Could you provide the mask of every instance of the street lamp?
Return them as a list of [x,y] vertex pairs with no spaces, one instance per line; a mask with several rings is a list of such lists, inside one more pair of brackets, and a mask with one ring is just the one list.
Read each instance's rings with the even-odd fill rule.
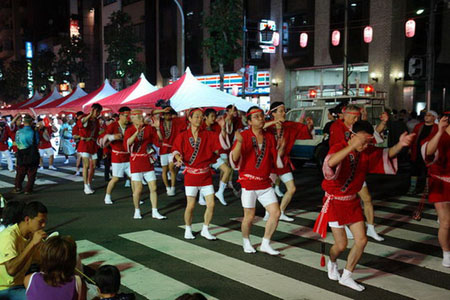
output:
[[185,25],[184,12],[182,7],[178,0],[174,0],[174,1],[177,6],[180,13],[181,19],[181,64],[181,75],[183,75],[185,70]]

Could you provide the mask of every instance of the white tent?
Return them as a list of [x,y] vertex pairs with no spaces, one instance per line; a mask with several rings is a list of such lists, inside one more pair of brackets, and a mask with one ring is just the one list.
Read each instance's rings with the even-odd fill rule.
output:
[[177,112],[197,107],[225,107],[229,105],[235,105],[238,110],[245,111],[256,104],[252,103],[219,90],[208,86],[198,81],[192,74],[188,67],[186,70],[186,76],[184,81],[174,95],[170,99],[170,104],[173,108]]

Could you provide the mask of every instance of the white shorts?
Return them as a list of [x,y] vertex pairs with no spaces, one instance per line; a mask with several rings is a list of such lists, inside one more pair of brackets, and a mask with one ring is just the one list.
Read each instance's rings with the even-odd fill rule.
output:
[[340,224],[336,221],[332,221],[334,222],[328,222],[328,225],[333,228],[344,228],[344,225],[338,225]]
[[186,196],[195,197],[196,197],[199,191],[201,192],[203,196],[206,196],[214,194],[214,189],[213,185],[208,185],[206,186],[185,186],[185,192]]
[[213,164],[210,166],[216,170],[219,170],[220,166],[226,162],[220,157],[219,157],[214,164]]
[[228,161],[228,154],[226,153],[221,153],[220,155],[220,159],[221,157],[224,161]]
[[112,163],[112,176],[122,178],[125,174],[129,177],[131,177],[130,167],[130,163],[128,162],[125,162],[121,163]]
[[288,182],[294,180],[292,172],[288,172],[288,173],[283,174],[280,176],[280,180],[284,183],[286,184]]
[[82,158],[86,158],[94,160],[97,160],[98,158],[97,153],[91,154],[92,153],[82,152],[78,152],[80,153]]
[[247,190],[244,188],[242,188],[241,200],[243,208],[255,208],[256,206],[256,200],[257,200],[265,207],[273,203],[277,203],[278,201],[273,188],[271,187],[266,189],[260,190]]
[[131,173],[131,180],[134,181],[138,181],[142,182],[144,178],[146,182],[156,181],[156,175],[154,171],[146,171],[148,172]]
[[169,154],[164,154],[160,155],[161,166],[168,166],[170,162],[173,162],[173,156],[170,152]]
[[52,148],[50,147],[51,148],[39,149],[39,153],[41,157],[44,157],[45,154],[47,157],[54,156],[54,152]]

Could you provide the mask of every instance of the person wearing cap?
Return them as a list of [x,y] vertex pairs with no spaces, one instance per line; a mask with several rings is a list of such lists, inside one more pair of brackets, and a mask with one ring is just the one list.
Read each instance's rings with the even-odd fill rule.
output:
[[229,148],[229,143],[225,133],[224,122],[220,122],[221,131],[220,134],[210,131],[202,130],[203,114],[203,110],[199,108],[194,108],[188,113],[189,128],[178,135],[175,139],[172,150],[172,154],[177,166],[185,165],[184,178],[185,191],[187,202],[184,217],[186,227],[184,237],[186,239],[194,239],[191,226],[197,195],[200,191],[205,198],[206,204],[206,210],[204,216],[204,222],[200,235],[209,240],[214,240],[217,238],[209,232],[209,225],[212,219],[214,211],[214,190],[210,165],[214,163],[220,150]]
[[40,165],[39,170],[44,170],[44,166],[43,157],[47,156],[49,160],[49,170],[57,170],[53,165],[54,159],[54,151],[51,144],[51,137],[52,133],[56,132],[57,130],[55,126],[49,124],[49,119],[46,117],[38,120],[37,128],[39,135],[39,142],[38,146],[40,157]]
[[435,122],[438,117],[437,113],[431,110],[426,112],[424,117],[424,121],[418,124],[414,127],[413,132],[416,136],[410,148],[411,154],[411,166],[412,164],[411,172],[410,187],[408,191],[408,195],[415,195],[421,192],[417,189],[417,182],[426,183],[427,169],[420,149],[422,144],[428,137],[432,137],[436,134],[438,130],[438,126]]
[[81,117],[77,122],[78,132],[80,139],[77,150],[81,155],[83,163],[83,170],[84,194],[92,194],[96,191],[92,190],[91,184],[95,170],[97,158],[98,160],[97,151],[98,147],[96,143],[100,130],[100,124],[98,119],[103,108],[100,104],[94,103],[91,108],[90,113]]
[[442,265],[450,269],[450,128],[449,124],[450,112],[447,112],[440,120],[438,124],[438,130],[432,138],[430,137],[424,142],[421,148],[422,156],[428,168],[429,182],[429,191],[428,198],[429,202],[434,204],[439,220],[439,226],[438,237],[440,245],[443,251],[443,258]]
[[[275,173],[285,185],[287,189],[286,193],[282,197],[280,208],[281,212],[279,220],[291,222],[295,220],[285,214],[285,210],[295,194],[296,189],[292,172],[293,168],[289,155],[296,140],[313,139],[312,131],[314,130],[314,125],[312,119],[309,118],[306,125],[299,122],[285,121],[286,112],[284,103],[280,102],[273,102],[270,107],[269,114],[273,120],[265,123],[264,127],[266,130],[274,135],[276,141],[284,138],[285,144],[285,151],[282,158],[283,168],[275,168]],[[267,210],[264,218],[267,222],[269,215]],[[275,189],[276,194],[279,187],[276,184]]]
[[[321,186],[325,192],[323,199],[323,206],[314,226],[314,232],[319,233],[323,239],[327,236],[327,226],[330,226],[334,237],[334,243],[330,250],[330,258],[327,266],[329,279],[337,281],[342,285],[346,286],[358,291],[364,290],[363,286],[355,282],[351,277],[354,269],[362,254],[367,243],[367,238],[361,206],[357,194],[362,188],[367,173],[395,174],[397,170],[397,165],[395,157],[403,147],[409,146],[415,134],[408,135],[407,132],[403,133],[399,142],[394,147],[383,149],[372,146],[374,129],[368,121],[358,121],[353,124],[351,133],[348,139],[334,144],[330,149],[323,166],[324,179]],[[344,229],[344,225],[348,226],[354,237],[355,242],[349,253],[342,277],[338,273],[337,258],[347,249],[347,236]]]
[[280,216],[280,209],[276,195],[272,186],[271,173],[274,167],[283,168],[283,163],[280,157],[283,157],[285,144],[283,138],[276,141],[273,134],[263,129],[265,122],[265,118],[263,110],[256,106],[252,106],[247,112],[247,120],[249,128],[241,132],[237,131],[235,134],[235,140],[230,155],[230,162],[233,168],[239,172],[239,181],[242,187],[241,201],[244,212],[244,216],[241,227],[243,239],[243,249],[245,253],[254,253],[256,252],[251,243],[249,237],[251,228],[255,215],[255,210],[257,200],[261,203],[269,214],[269,218],[266,223],[264,236],[259,251],[272,255],[280,255],[279,251],[273,249],[270,244],[270,240],[277,227]]
[[6,120],[0,120],[0,162],[3,157],[7,160],[8,170],[13,173],[14,169],[12,158],[9,149],[8,140],[12,135],[10,128],[5,121]]
[[130,164],[130,155],[124,145],[123,141],[124,135],[128,127],[130,120],[129,116],[131,111],[129,107],[121,107],[119,110],[119,119],[108,125],[103,134],[99,136],[98,141],[99,146],[105,149],[110,145],[111,149],[112,178],[108,183],[104,200],[105,204],[109,205],[113,203],[111,196],[113,190],[118,181],[126,175],[128,179],[131,177]]
[[156,181],[156,177],[154,169],[154,158],[152,152],[153,150],[152,145],[159,145],[162,137],[159,127],[160,126],[158,117],[153,119],[153,124],[149,125],[144,123],[143,111],[139,110],[132,110],[130,114],[132,125],[125,131],[123,139],[123,146],[130,154],[130,161],[131,181],[133,193],[133,203],[135,209],[133,219],[142,219],[140,208],[140,198],[143,186],[142,181],[145,180],[148,184],[150,195],[150,199],[152,207],[152,218],[159,219],[167,219],[158,212],[158,198]]

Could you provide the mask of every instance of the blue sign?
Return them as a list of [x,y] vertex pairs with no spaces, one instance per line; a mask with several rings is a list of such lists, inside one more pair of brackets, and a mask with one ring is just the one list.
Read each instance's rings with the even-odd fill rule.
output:
[[25,42],[25,48],[26,58],[29,59],[33,58],[33,52],[32,43],[30,42]]

